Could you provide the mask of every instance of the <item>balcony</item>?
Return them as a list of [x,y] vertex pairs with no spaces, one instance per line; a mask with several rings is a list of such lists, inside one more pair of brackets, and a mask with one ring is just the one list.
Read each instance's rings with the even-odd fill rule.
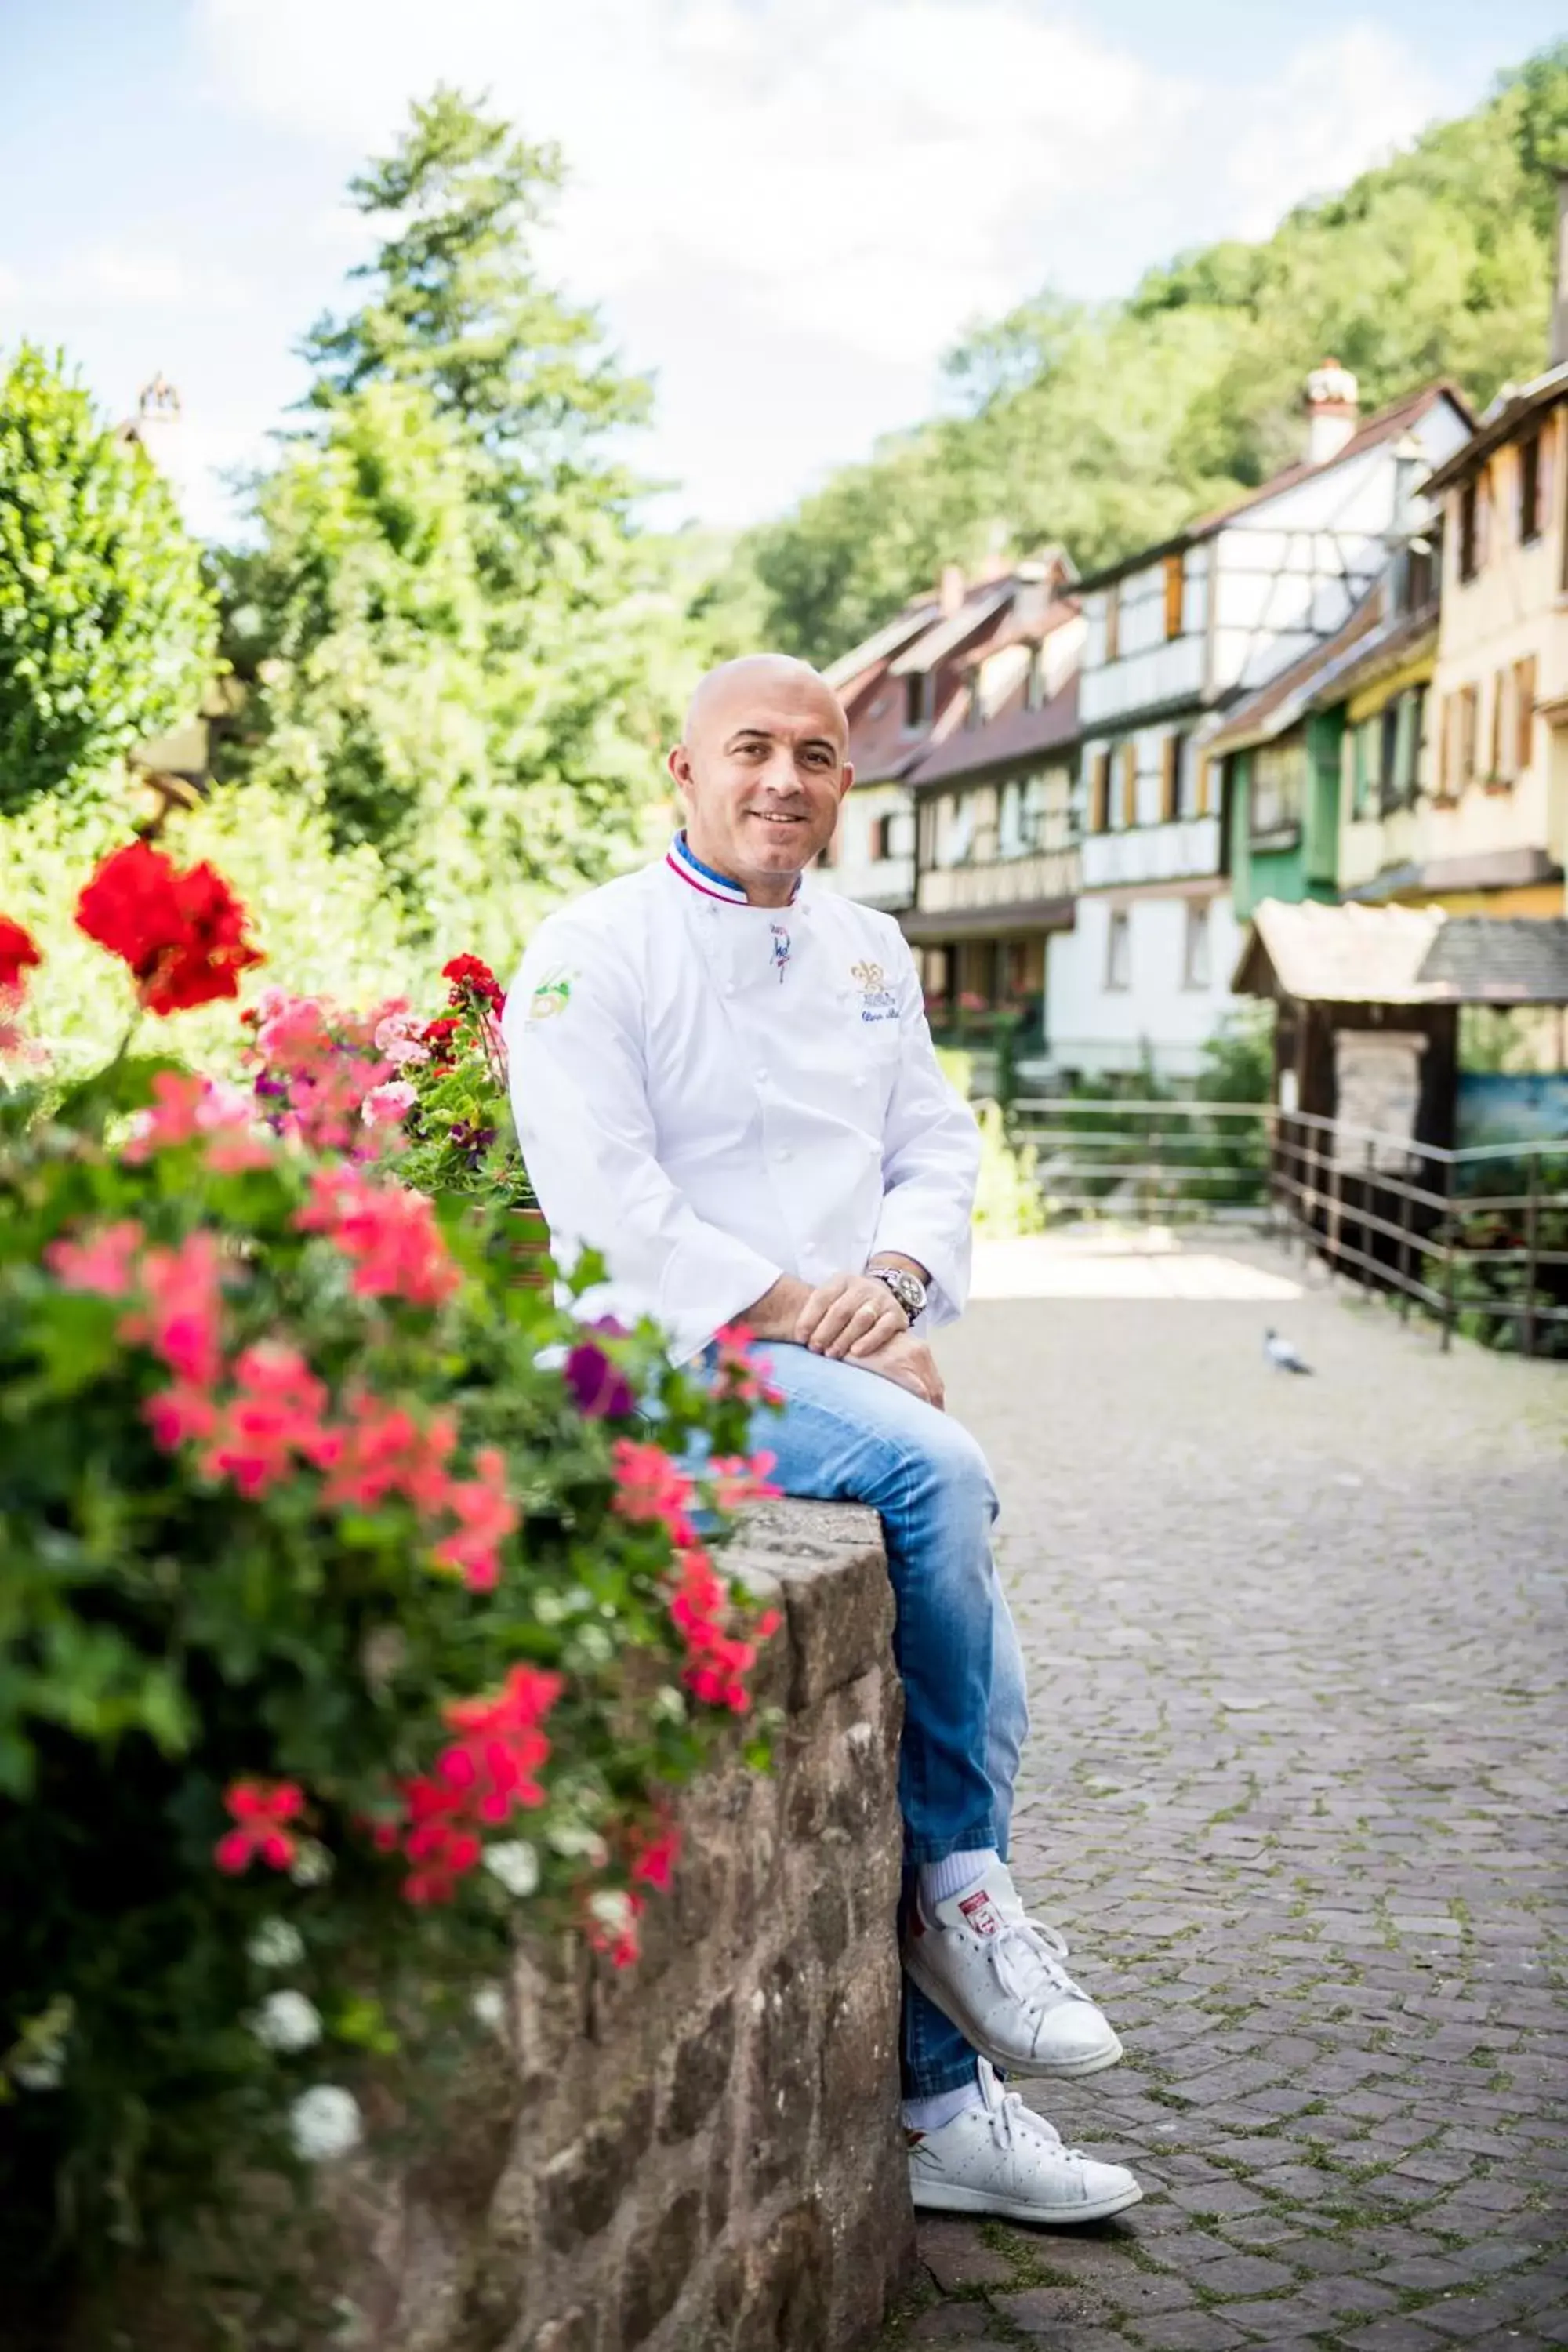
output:
[[922,870],[918,879],[916,907],[920,915],[1024,915],[1033,908],[1046,908],[1073,898],[1080,885],[1079,856],[1077,847],[1027,853],[1018,857]]
[[1086,836],[1082,847],[1082,886],[1089,889],[1133,886],[1217,875],[1220,867],[1220,832],[1218,816],[1210,815]]

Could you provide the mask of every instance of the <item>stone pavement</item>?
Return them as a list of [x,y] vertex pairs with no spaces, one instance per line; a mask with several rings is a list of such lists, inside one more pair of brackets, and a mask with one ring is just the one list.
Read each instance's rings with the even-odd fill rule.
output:
[[[883,2345],[1046,2346],[1066,2352],[1223,2352],[1233,2346],[1372,2352],[1568,2346],[1568,1369],[1437,1347],[1428,1330],[1319,1286],[1293,1303],[1134,1297],[988,1299],[941,1343],[952,1409],[983,1437],[1003,1493],[1002,1558],[1030,1664],[1035,1726],[1016,1824],[1015,1865],[1030,1906],[1067,1929],[1077,1971],[1111,2012],[1128,2050],[1123,2065],[1083,2084],[1020,2086],[1073,2142],[1137,2166],[1146,2201],[1120,2221],[1068,2234],[942,2221],[921,2227],[921,2286]],[[1268,1373],[1259,1352],[1266,1322],[1277,1321],[1318,1368],[1312,1380]],[[1234,1255],[1315,1286],[1300,1263],[1247,1244]]]

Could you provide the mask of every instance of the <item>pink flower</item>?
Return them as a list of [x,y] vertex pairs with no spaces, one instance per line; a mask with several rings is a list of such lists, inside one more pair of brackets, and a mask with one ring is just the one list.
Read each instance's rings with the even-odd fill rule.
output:
[[221,1311],[220,1255],[214,1234],[198,1230],[172,1249],[148,1249],[141,1267],[142,1307],[121,1319],[118,1332],[125,1340],[148,1346],[181,1381],[197,1388],[210,1387],[217,1379],[221,1364],[220,1327]]
[[445,1465],[456,1444],[457,1429],[451,1416],[438,1413],[423,1428],[405,1408],[386,1403],[367,1391],[356,1391],[348,1402],[348,1420],[338,1426],[339,1451],[324,1490],[327,1503],[372,1510],[392,1494],[402,1494],[426,1517],[436,1517],[447,1504],[449,1486]]
[[226,1791],[224,1804],[237,1826],[219,1839],[214,1853],[219,1868],[231,1875],[244,1871],[253,1858],[276,1870],[286,1869],[294,1859],[299,1843],[285,1826],[301,1813],[305,1801],[300,1788],[293,1782],[269,1783],[258,1780],[236,1780]]
[[376,1051],[396,1067],[416,1066],[428,1063],[430,1056],[428,1046],[422,1042],[423,1020],[410,1012],[403,1011],[391,1013],[379,1022],[374,1032],[374,1042]]
[[211,1475],[230,1477],[242,1494],[251,1499],[294,1473],[298,1458],[321,1468],[334,1462],[342,1441],[321,1419],[329,1393],[297,1349],[275,1341],[260,1341],[244,1350],[234,1366],[236,1394],[220,1411],[202,1466]]
[[678,1825],[667,1823],[659,1833],[642,1844],[632,1862],[631,1875],[634,1883],[647,1884],[660,1892],[668,1891],[673,1869],[680,1853],[681,1834]]
[[474,1480],[452,1482],[446,1489],[445,1504],[459,1522],[458,1531],[443,1538],[435,1548],[432,1557],[437,1567],[461,1574],[471,1591],[491,1591],[499,1580],[500,1566],[499,1546],[520,1525],[520,1514],[505,1494],[505,1459],[497,1448],[483,1448],[476,1455]]
[[416,1306],[435,1307],[450,1296],[461,1278],[435,1222],[433,1204],[425,1197],[347,1168],[315,1171],[311,1180],[311,1202],[293,1220],[301,1231],[325,1233],[355,1266],[351,1284],[360,1295],[400,1298]]
[[634,1522],[663,1524],[677,1546],[692,1541],[689,1507],[692,1493],[692,1482],[662,1447],[621,1437],[614,1443],[613,1458],[617,1490],[612,1507],[621,1516]]
[[713,1457],[707,1465],[706,1475],[715,1487],[715,1498],[721,1510],[735,1510],[750,1503],[779,1497],[783,1490],[768,1482],[767,1474],[773,1468],[777,1457],[770,1452],[760,1452],[752,1457]]
[[126,1144],[124,1157],[133,1164],[148,1160],[159,1150],[178,1147],[199,1138],[208,1138],[208,1161],[218,1173],[233,1173],[268,1163],[268,1150],[251,1130],[249,1108],[245,1098],[230,1088],[194,1074],[161,1070],[153,1078],[153,1103],[140,1114],[134,1132]]
[[145,1239],[144,1228],[136,1221],[129,1218],[98,1229],[80,1241],[61,1238],[46,1247],[44,1258],[65,1288],[112,1298],[126,1297],[134,1287],[133,1262]]
[[738,1324],[723,1328],[714,1336],[718,1355],[715,1370],[715,1387],[721,1398],[752,1402],[782,1403],[782,1393],[769,1385],[767,1376],[771,1369],[769,1360],[753,1355],[753,1336],[747,1327]]
[[156,1444],[165,1451],[174,1451],[183,1443],[206,1440],[213,1435],[217,1424],[217,1408],[212,1398],[202,1390],[178,1382],[171,1388],[153,1394],[146,1402],[142,1410]]
[[390,1081],[372,1089],[365,1097],[361,1107],[361,1118],[368,1125],[395,1125],[401,1122],[418,1099],[415,1087],[405,1081]]

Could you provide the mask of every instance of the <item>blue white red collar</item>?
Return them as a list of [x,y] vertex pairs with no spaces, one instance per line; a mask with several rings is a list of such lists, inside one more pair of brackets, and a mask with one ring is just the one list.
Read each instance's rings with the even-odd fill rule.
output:
[[[743,887],[731,878],[708,866],[689,850],[684,832],[679,832],[666,853],[666,865],[689,886],[706,897],[727,903],[744,906],[750,903]],[[800,895],[801,879],[797,877],[790,903],[794,904]]]

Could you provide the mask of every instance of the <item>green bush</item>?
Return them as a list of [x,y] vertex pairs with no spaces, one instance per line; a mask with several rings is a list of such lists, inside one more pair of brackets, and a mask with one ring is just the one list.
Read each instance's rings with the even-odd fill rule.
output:
[[24,344],[0,382],[0,814],[16,811],[42,794],[92,786],[134,742],[191,718],[213,670],[217,629],[216,604],[202,578],[199,552],[183,528],[171,493],[140,447],[123,443],[96,416],[89,398],[37,349]]

